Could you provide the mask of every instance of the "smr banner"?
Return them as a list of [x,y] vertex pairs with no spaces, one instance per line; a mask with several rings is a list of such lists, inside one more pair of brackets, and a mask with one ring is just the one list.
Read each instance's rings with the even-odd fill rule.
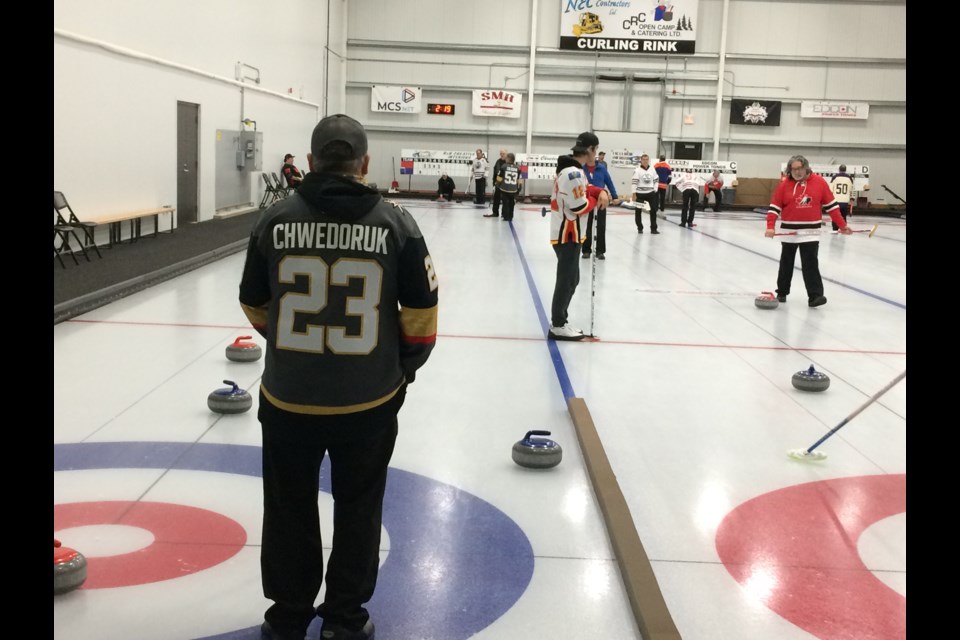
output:
[[519,118],[522,98],[521,94],[500,90],[485,89],[485,90],[473,90],[472,107],[472,115]]
[[729,124],[757,126],[780,126],[781,101],[731,99]]
[[641,53],[672,54],[695,54],[698,0],[561,0],[562,11],[560,23],[560,49],[585,51],[636,54]]
[[416,114],[421,112],[421,101],[422,91],[420,87],[389,86],[383,85],[373,85],[371,93],[371,110],[375,112],[404,113],[411,113]]

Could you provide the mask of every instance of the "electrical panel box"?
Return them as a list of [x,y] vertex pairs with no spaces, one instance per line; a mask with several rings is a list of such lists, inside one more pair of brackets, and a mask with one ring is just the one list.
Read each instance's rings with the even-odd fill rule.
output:
[[253,131],[240,131],[239,148],[236,153],[236,160],[237,168],[242,171],[262,171],[262,133]]

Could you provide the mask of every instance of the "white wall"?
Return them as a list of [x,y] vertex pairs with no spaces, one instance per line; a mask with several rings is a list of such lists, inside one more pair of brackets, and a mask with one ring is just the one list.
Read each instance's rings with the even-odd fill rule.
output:
[[[372,181],[387,183],[391,179],[378,155],[398,155],[401,147],[468,149],[482,146],[494,155],[501,142],[484,144],[489,137],[502,139],[511,150],[548,153],[568,147],[575,134],[585,129],[661,132],[667,156],[676,140],[704,141],[704,158],[712,158],[721,35],[722,0],[701,0],[698,9],[697,55],[686,58],[565,52],[557,51],[562,2],[539,1],[532,149],[525,148],[531,2],[492,0],[479,4],[458,1],[439,4],[422,0],[386,3],[375,0],[351,0],[349,6],[346,110],[371,127]],[[718,159],[738,160],[741,176],[777,177],[779,162],[793,154],[871,165],[873,184],[885,183],[905,198],[906,124],[905,1],[849,2],[730,0]],[[424,101],[456,103],[457,116],[377,114],[369,108],[370,84],[424,85]],[[468,89],[503,88],[524,93],[524,112],[519,120],[472,116]],[[729,126],[730,97],[784,101],[780,127],[772,128]],[[833,100],[871,103],[869,120],[841,122],[799,118],[800,100]],[[594,82],[594,76],[605,75],[668,76],[664,84]],[[694,115],[693,125],[683,124],[684,113]],[[874,189],[870,198],[887,195]],[[541,95],[545,91],[566,95]]]
[[[700,0],[697,55],[687,58],[558,52],[560,3],[540,0],[538,14],[536,91],[533,103],[532,147],[525,148],[531,1],[489,0],[485,2],[408,0],[294,1],[273,7],[251,0],[168,1],[54,0],[54,27],[231,79],[238,60],[260,69],[261,87],[320,105],[319,109],[247,90],[244,111],[264,134],[264,170],[272,171],[288,151],[304,166],[310,130],[323,113],[349,112],[370,128],[371,180],[385,186],[394,178],[391,160],[405,147],[496,150],[550,153],[566,151],[577,132],[587,129],[660,132],[668,156],[674,140],[705,141],[705,157],[712,157],[717,73],[722,1]],[[858,2],[730,0],[719,159],[737,159],[743,176],[766,177],[787,156],[799,152],[816,159],[870,164],[873,184],[884,183],[906,196],[905,0]],[[100,215],[176,202],[176,101],[200,103],[200,220],[214,215],[213,141],[216,129],[239,130],[240,90],[229,84],[126,57],[54,35],[54,184],[86,215]],[[407,84],[425,86],[424,101],[453,102],[459,110],[456,116],[373,114],[369,106],[370,84]],[[784,100],[781,127],[767,129],[727,125],[730,96]],[[520,119],[474,117],[470,112],[470,90],[491,87],[521,92],[525,105]],[[801,98],[872,102],[869,120],[840,122],[798,118]],[[595,75],[668,76],[663,84],[594,82]],[[251,202],[259,201],[260,181],[252,180]],[[693,125],[683,124],[684,113],[694,115]],[[621,147],[616,140],[602,141],[608,148]]]
[[[214,216],[214,142],[216,129],[240,129],[240,89],[230,84],[155,63],[135,59],[54,34],[54,188],[64,192],[75,210],[90,217],[176,203],[177,100],[200,104],[200,167],[198,217],[201,221]],[[166,2],[83,0],[55,0],[54,30],[60,30],[233,80],[237,61],[259,68],[262,88],[304,100],[299,102],[246,90],[244,114],[257,122],[257,130],[263,132],[264,170],[278,170],[285,152],[295,153],[303,164],[310,134],[319,110],[305,103],[323,101],[323,52],[327,3],[291,2],[282,7],[283,15],[265,17],[266,6],[255,2],[170,0]],[[261,182],[253,175],[251,201],[258,201]],[[300,33],[290,27],[299,24],[305,26]]]

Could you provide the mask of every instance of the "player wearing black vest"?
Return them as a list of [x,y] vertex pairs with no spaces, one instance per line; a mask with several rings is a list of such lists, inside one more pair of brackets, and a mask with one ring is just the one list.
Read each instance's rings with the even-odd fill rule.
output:
[[[371,638],[375,630],[364,605],[373,595],[378,572],[382,506],[388,467],[397,434],[397,416],[409,384],[430,355],[436,336],[438,285],[430,255],[414,218],[401,206],[388,202],[362,182],[369,164],[366,135],[360,123],[342,114],[321,119],[311,137],[310,171],[295,194],[266,210],[251,234],[239,295],[241,305],[255,329],[266,338],[265,366],[260,389],[259,416],[262,425],[264,508],[261,560],[264,595],[275,603],[266,611],[262,634],[275,640],[302,639],[314,615],[323,617],[322,637]],[[323,604],[314,609],[324,575],[317,500],[320,464],[329,451],[334,504],[334,531]]]
[[502,219],[505,221],[512,221],[514,212],[516,196],[522,185],[522,180],[519,169],[515,163],[515,155],[509,152],[506,156],[505,163],[496,179],[495,187],[497,188],[497,192],[501,194],[503,209]]
[[498,217],[500,213],[502,199],[502,195],[500,189],[503,168],[507,163],[507,151],[504,149],[499,149],[499,157],[494,164],[492,173],[493,187],[492,210],[491,214],[484,217]]

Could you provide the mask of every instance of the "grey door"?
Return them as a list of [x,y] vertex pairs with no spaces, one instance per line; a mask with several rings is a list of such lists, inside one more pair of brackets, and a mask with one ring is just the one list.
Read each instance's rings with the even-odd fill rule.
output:
[[177,216],[178,224],[185,223],[194,223],[198,221],[198,152],[199,104],[177,101]]

